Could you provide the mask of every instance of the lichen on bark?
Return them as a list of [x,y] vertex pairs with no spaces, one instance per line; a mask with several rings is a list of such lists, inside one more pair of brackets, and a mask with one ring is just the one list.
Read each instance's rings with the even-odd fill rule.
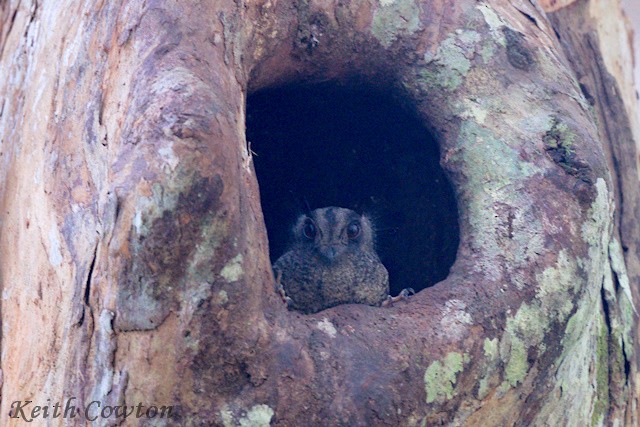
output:
[[469,362],[469,358],[467,354],[463,354],[452,352],[446,355],[441,361],[437,360],[430,365],[425,372],[424,379],[426,394],[426,403],[432,403],[435,401],[443,402],[452,398],[455,394],[455,388],[457,375],[464,370],[464,365]]

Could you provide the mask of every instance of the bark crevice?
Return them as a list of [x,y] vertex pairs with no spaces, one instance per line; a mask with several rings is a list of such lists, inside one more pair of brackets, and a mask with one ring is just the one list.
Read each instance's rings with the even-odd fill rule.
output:
[[93,276],[97,258],[99,243],[96,243],[93,253],[93,256],[91,260],[87,276],[85,283],[83,300],[84,304],[78,326],[82,326],[84,322],[86,313],[87,310],[91,310],[90,305],[91,292]]

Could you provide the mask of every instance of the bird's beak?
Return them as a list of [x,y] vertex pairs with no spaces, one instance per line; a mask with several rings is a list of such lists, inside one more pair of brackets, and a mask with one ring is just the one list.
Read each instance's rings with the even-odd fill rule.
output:
[[331,245],[320,248],[320,254],[330,263],[334,262],[339,253],[339,248],[335,245]]

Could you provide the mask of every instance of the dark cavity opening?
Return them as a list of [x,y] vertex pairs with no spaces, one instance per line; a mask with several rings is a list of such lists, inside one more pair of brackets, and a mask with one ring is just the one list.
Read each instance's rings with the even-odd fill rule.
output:
[[416,292],[445,279],[455,259],[459,241],[458,214],[454,192],[439,163],[439,152],[437,143],[417,117],[390,95],[368,86],[328,84],[296,85],[261,91],[249,96],[247,103],[247,138],[250,143],[259,184],[263,211],[268,235],[272,264],[287,248],[290,237],[289,231],[297,216],[309,210],[327,206],[339,206],[370,214],[377,230],[376,249],[390,276],[391,295],[397,295],[403,288],[412,287]]

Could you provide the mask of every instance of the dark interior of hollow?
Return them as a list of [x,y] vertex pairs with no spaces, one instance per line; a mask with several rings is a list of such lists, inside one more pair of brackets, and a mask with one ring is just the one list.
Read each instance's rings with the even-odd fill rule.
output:
[[417,292],[446,278],[455,259],[459,241],[458,216],[454,192],[439,163],[438,145],[417,117],[388,94],[366,86],[329,84],[295,85],[260,91],[247,98],[247,138],[250,143],[260,189],[262,207],[269,239],[271,262],[275,261],[286,249],[290,236],[289,231],[296,218],[307,210],[328,206],[340,206],[367,213],[372,217],[377,232],[376,249],[390,276],[391,295],[395,295],[404,288],[412,286]]

